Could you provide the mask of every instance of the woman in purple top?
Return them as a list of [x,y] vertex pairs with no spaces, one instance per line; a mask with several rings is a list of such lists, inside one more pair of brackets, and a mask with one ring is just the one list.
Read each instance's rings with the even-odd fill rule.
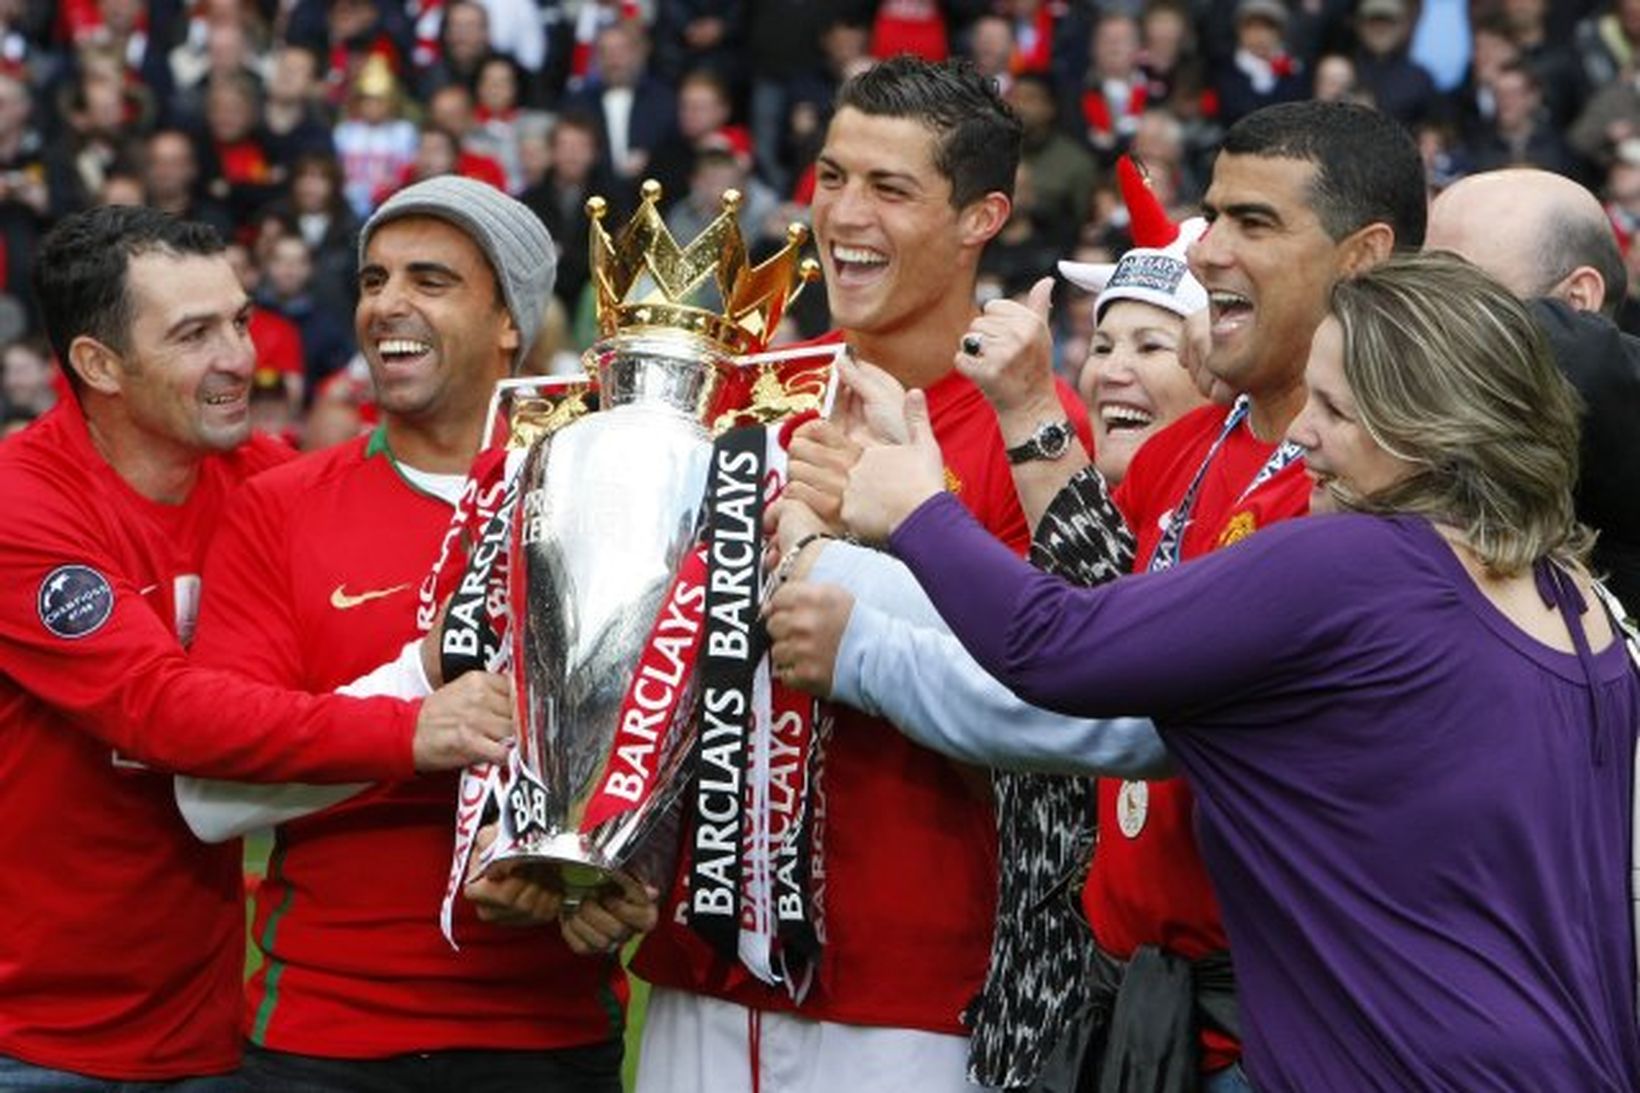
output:
[[1199,798],[1201,844],[1223,907],[1242,989],[1248,1070],[1260,1091],[1632,1091],[1640,1088],[1630,887],[1632,782],[1640,683],[1581,562],[1590,538],[1571,515],[1578,427],[1574,402],[1523,307],[1476,269],[1446,256],[1402,258],[1338,287],[1307,364],[1308,403],[1288,435],[1305,449],[1316,510],[1341,512],[1277,526],[1172,571],[1079,589],[1025,565],[981,531],[947,492],[920,398],[908,401],[911,443],[868,448],[850,477],[843,512],[856,535],[890,542],[978,661],[1031,702],[1081,716],[1151,714]]

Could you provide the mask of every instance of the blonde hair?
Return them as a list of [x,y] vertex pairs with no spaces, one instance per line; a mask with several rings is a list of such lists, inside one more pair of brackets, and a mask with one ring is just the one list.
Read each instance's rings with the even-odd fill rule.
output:
[[1578,462],[1580,399],[1554,363],[1543,336],[1523,304],[1493,279],[1456,255],[1440,252],[1402,256],[1334,286],[1330,309],[1343,331],[1344,367],[1364,427],[1382,449],[1414,465],[1412,474],[1372,496],[1340,499],[1360,511],[1417,513],[1454,528],[1493,576],[1514,576],[1542,557],[1580,566],[1593,537],[1575,518],[1572,497]]

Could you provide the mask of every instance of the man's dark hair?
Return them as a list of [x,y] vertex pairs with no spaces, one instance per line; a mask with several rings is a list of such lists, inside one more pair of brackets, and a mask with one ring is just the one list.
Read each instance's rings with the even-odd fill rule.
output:
[[837,94],[836,109],[850,107],[870,116],[910,118],[936,134],[935,167],[952,183],[952,205],[959,209],[995,190],[1011,198],[1021,150],[1022,126],[1017,116],[1001,97],[993,81],[980,75],[966,59],[933,64],[906,54],[883,61],[845,83]]
[[1603,283],[1604,295],[1600,313],[1609,318],[1614,317],[1627,292],[1627,275],[1624,261],[1611,225],[1605,218],[1572,208],[1556,207],[1546,216],[1537,240],[1539,257],[1538,268],[1544,271],[1542,281],[1534,295],[1546,296],[1575,269],[1587,265],[1597,271]]
[[1427,222],[1427,186],[1423,163],[1411,135],[1395,120],[1370,107],[1344,102],[1304,101],[1267,106],[1239,120],[1224,136],[1222,154],[1303,160],[1316,166],[1309,203],[1329,236],[1337,241],[1374,222],[1391,226],[1397,251],[1419,250],[1423,243]]
[[133,309],[126,282],[131,260],[154,252],[170,256],[221,254],[225,247],[217,231],[207,224],[181,220],[147,206],[102,206],[69,216],[45,237],[35,260],[32,283],[44,330],[75,392],[79,394],[80,380],[69,362],[69,347],[77,337],[89,336],[120,353],[128,352]]

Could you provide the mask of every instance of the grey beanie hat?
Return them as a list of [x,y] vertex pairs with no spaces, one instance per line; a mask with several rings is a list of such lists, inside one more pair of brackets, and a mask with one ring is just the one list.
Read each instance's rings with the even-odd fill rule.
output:
[[449,222],[464,231],[485,253],[521,339],[514,366],[524,359],[537,338],[556,274],[557,257],[554,242],[540,218],[529,208],[488,183],[453,175],[436,176],[397,191],[372,214],[359,235],[359,259],[362,266],[370,237],[382,224],[409,216],[429,216]]

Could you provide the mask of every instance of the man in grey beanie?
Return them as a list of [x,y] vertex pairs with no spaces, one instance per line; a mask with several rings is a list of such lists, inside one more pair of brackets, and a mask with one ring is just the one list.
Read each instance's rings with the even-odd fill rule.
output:
[[[537,334],[556,268],[553,242],[534,212],[483,182],[439,176],[404,189],[381,205],[362,230],[356,335],[374,382],[382,420],[369,436],[306,455],[245,487],[244,502],[217,538],[206,568],[220,580],[204,610],[193,650],[209,663],[299,688],[413,695],[426,692],[420,639],[447,589],[425,578],[444,550],[467,470],[481,448],[483,424],[494,385],[525,358]],[[248,985],[246,1080],[251,1089],[319,1091],[441,1089],[619,1092],[623,974],[617,959],[576,957],[553,925],[513,926],[481,921],[470,901],[455,902],[456,949],[444,942],[434,918],[450,865],[455,778],[342,788],[280,787],[272,792],[200,783],[178,787],[184,814],[202,838],[228,838],[258,826],[278,825],[277,849],[254,899],[262,967]]]

